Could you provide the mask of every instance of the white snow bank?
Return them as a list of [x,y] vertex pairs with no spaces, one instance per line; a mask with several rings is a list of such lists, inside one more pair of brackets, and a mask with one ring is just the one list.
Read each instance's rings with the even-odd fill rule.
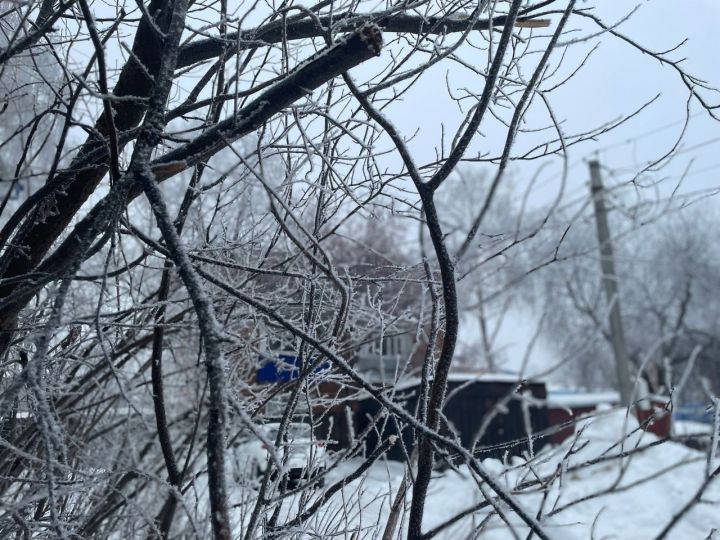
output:
[[569,408],[576,407],[590,407],[602,404],[607,404],[614,405],[619,403],[619,394],[613,391],[595,392],[552,391],[549,391],[546,401],[548,406],[555,407]]

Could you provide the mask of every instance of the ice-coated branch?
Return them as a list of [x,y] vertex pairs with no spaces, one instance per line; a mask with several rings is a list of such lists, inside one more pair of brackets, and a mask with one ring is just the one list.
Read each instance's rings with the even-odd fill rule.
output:
[[[164,155],[153,163],[154,167],[172,163],[184,164],[189,167],[206,160],[226,146],[226,141],[231,142],[255,130],[284,108],[310,93],[315,89],[361,63],[379,54],[382,47],[382,34],[378,26],[371,24],[366,24],[329,47],[312,56],[281,80],[243,108],[235,115],[222,121],[188,143]],[[160,180],[180,172],[174,170],[167,174],[161,172],[156,175]]]
[[[332,26],[334,33],[339,33],[356,30],[368,24],[375,24],[383,31],[393,33],[404,33],[422,35],[436,35],[466,32],[471,21],[460,17],[424,17],[401,12],[361,13],[347,12],[340,14],[292,20],[278,20],[256,28],[237,33],[228,33],[226,42],[219,38],[210,38],[189,43],[182,47],[178,67],[184,67],[220,56],[227,45],[240,50],[284,41],[324,37],[327,33],[328,27]],[[504,26],[509,16],[503,15],[489,19],[478,20],[472,24],[470,30],[479,31]],[[533,19],[527,16],[517,21],[528,23]],[[548,4],[557,0],[552,0],[541,4]]]
[[[382,46],[382,35],[375,25],[365,25],[328,48],[309,58],[287,76],[240,110],[238,114],[222,121],[192,141],[169,152],[149,165],[156,181],[161,181],[206,160],[231,142],[251,133],[283,109],[328,81],[362,62],[379,54]],[[80,251],[85,252],[87,243],[96,237],[115,218],[127,202],[142,192],[139,186],[128,182],[119,182],[117,186],[78,223],[67,238],[35,271],[32,279],[24,279],[20,285],[8,284],[0,288],[0,324],[5,322],[9,325],[33,295],[49,282],[63,274],[64,270]],[[22,270],[27,273],[27,259],[16,258],[18,265],[23,261]],[[44,228],[44,224],[39,224],[38,235]],[[11,273],[21,272],[19,268]]]

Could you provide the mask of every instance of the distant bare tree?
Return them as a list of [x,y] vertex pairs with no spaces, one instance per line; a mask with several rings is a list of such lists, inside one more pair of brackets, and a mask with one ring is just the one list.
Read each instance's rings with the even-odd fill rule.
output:
[[[631,212],[623,211],[621,198],[617,197],[619,208],[612,221],[618,234],[616,245],[624,327],[633,370],[647,379],[651,391],[668,394],[678,382],[689,359],[695,355],[696,364],[687,390],[698,399],[704,399],[699,377],[708,377],[717,393],[718,378],[714,359],[718,344],[708,323],[716,318],[718,307],[711,293],[718,285],[715,271],[718,254],[708,233],[714,228],[714,216],[707,203],[700,200],[684,208],[685,200],[680,199],[668,210],[666,203],[662,205],[662,212],[648,221],[648,214],[634,220]],[[565,376],[583,386],[613,386],[612,378],[605,367],[611,361],[607,317],[607,306],[600,289],[598,257],[591,215],[572,225],[573,231],[565,236],[558,263],[553,265],[552,270],[544,269],[528,280],[527,298],[546,309],[548,331],[554,335],[565,334],[565,339],[553,341],[561,352],[578,351]]]

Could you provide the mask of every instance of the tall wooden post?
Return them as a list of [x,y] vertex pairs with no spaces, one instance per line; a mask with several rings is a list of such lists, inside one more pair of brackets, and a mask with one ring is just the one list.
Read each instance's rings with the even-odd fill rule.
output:
[[614,262],[614,254],[608,226],[600,166],[598,161],[594,160],[589,162],[591,181],[591,189],[594,205],[598,239],[601,257],[602,281],[610,311],[609,318],[611,339],[615,363],[616,376],[622,404],[626,407],[630,406],[632,397],[632,391],[621,312],[617,278]]

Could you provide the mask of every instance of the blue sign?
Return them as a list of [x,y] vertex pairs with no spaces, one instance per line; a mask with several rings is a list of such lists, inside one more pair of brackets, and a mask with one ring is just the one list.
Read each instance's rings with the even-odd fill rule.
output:
[[301,364],[300,360],[296,355],[280,353],[274,358],[269,358],[261,356],[259,359],[259,364],[256,375],[257,383],[284,382],[296,379],[299,375]]
[[690,403],[685,403],[673,410],[673,418],[677,420],[684,420],[710,424],[712,423],[712,412],[705,403],[699,402],[692,402]]
[[[296,354],[292,353],[278,353],[274,357],[260,356],[258,367],[256,373],[256,382],[261,383],[286,382],[298,378],[303,364]],[[330,362],[323,362],[314,370],[314,374],[318,374],[322,372],[330,369]]]

